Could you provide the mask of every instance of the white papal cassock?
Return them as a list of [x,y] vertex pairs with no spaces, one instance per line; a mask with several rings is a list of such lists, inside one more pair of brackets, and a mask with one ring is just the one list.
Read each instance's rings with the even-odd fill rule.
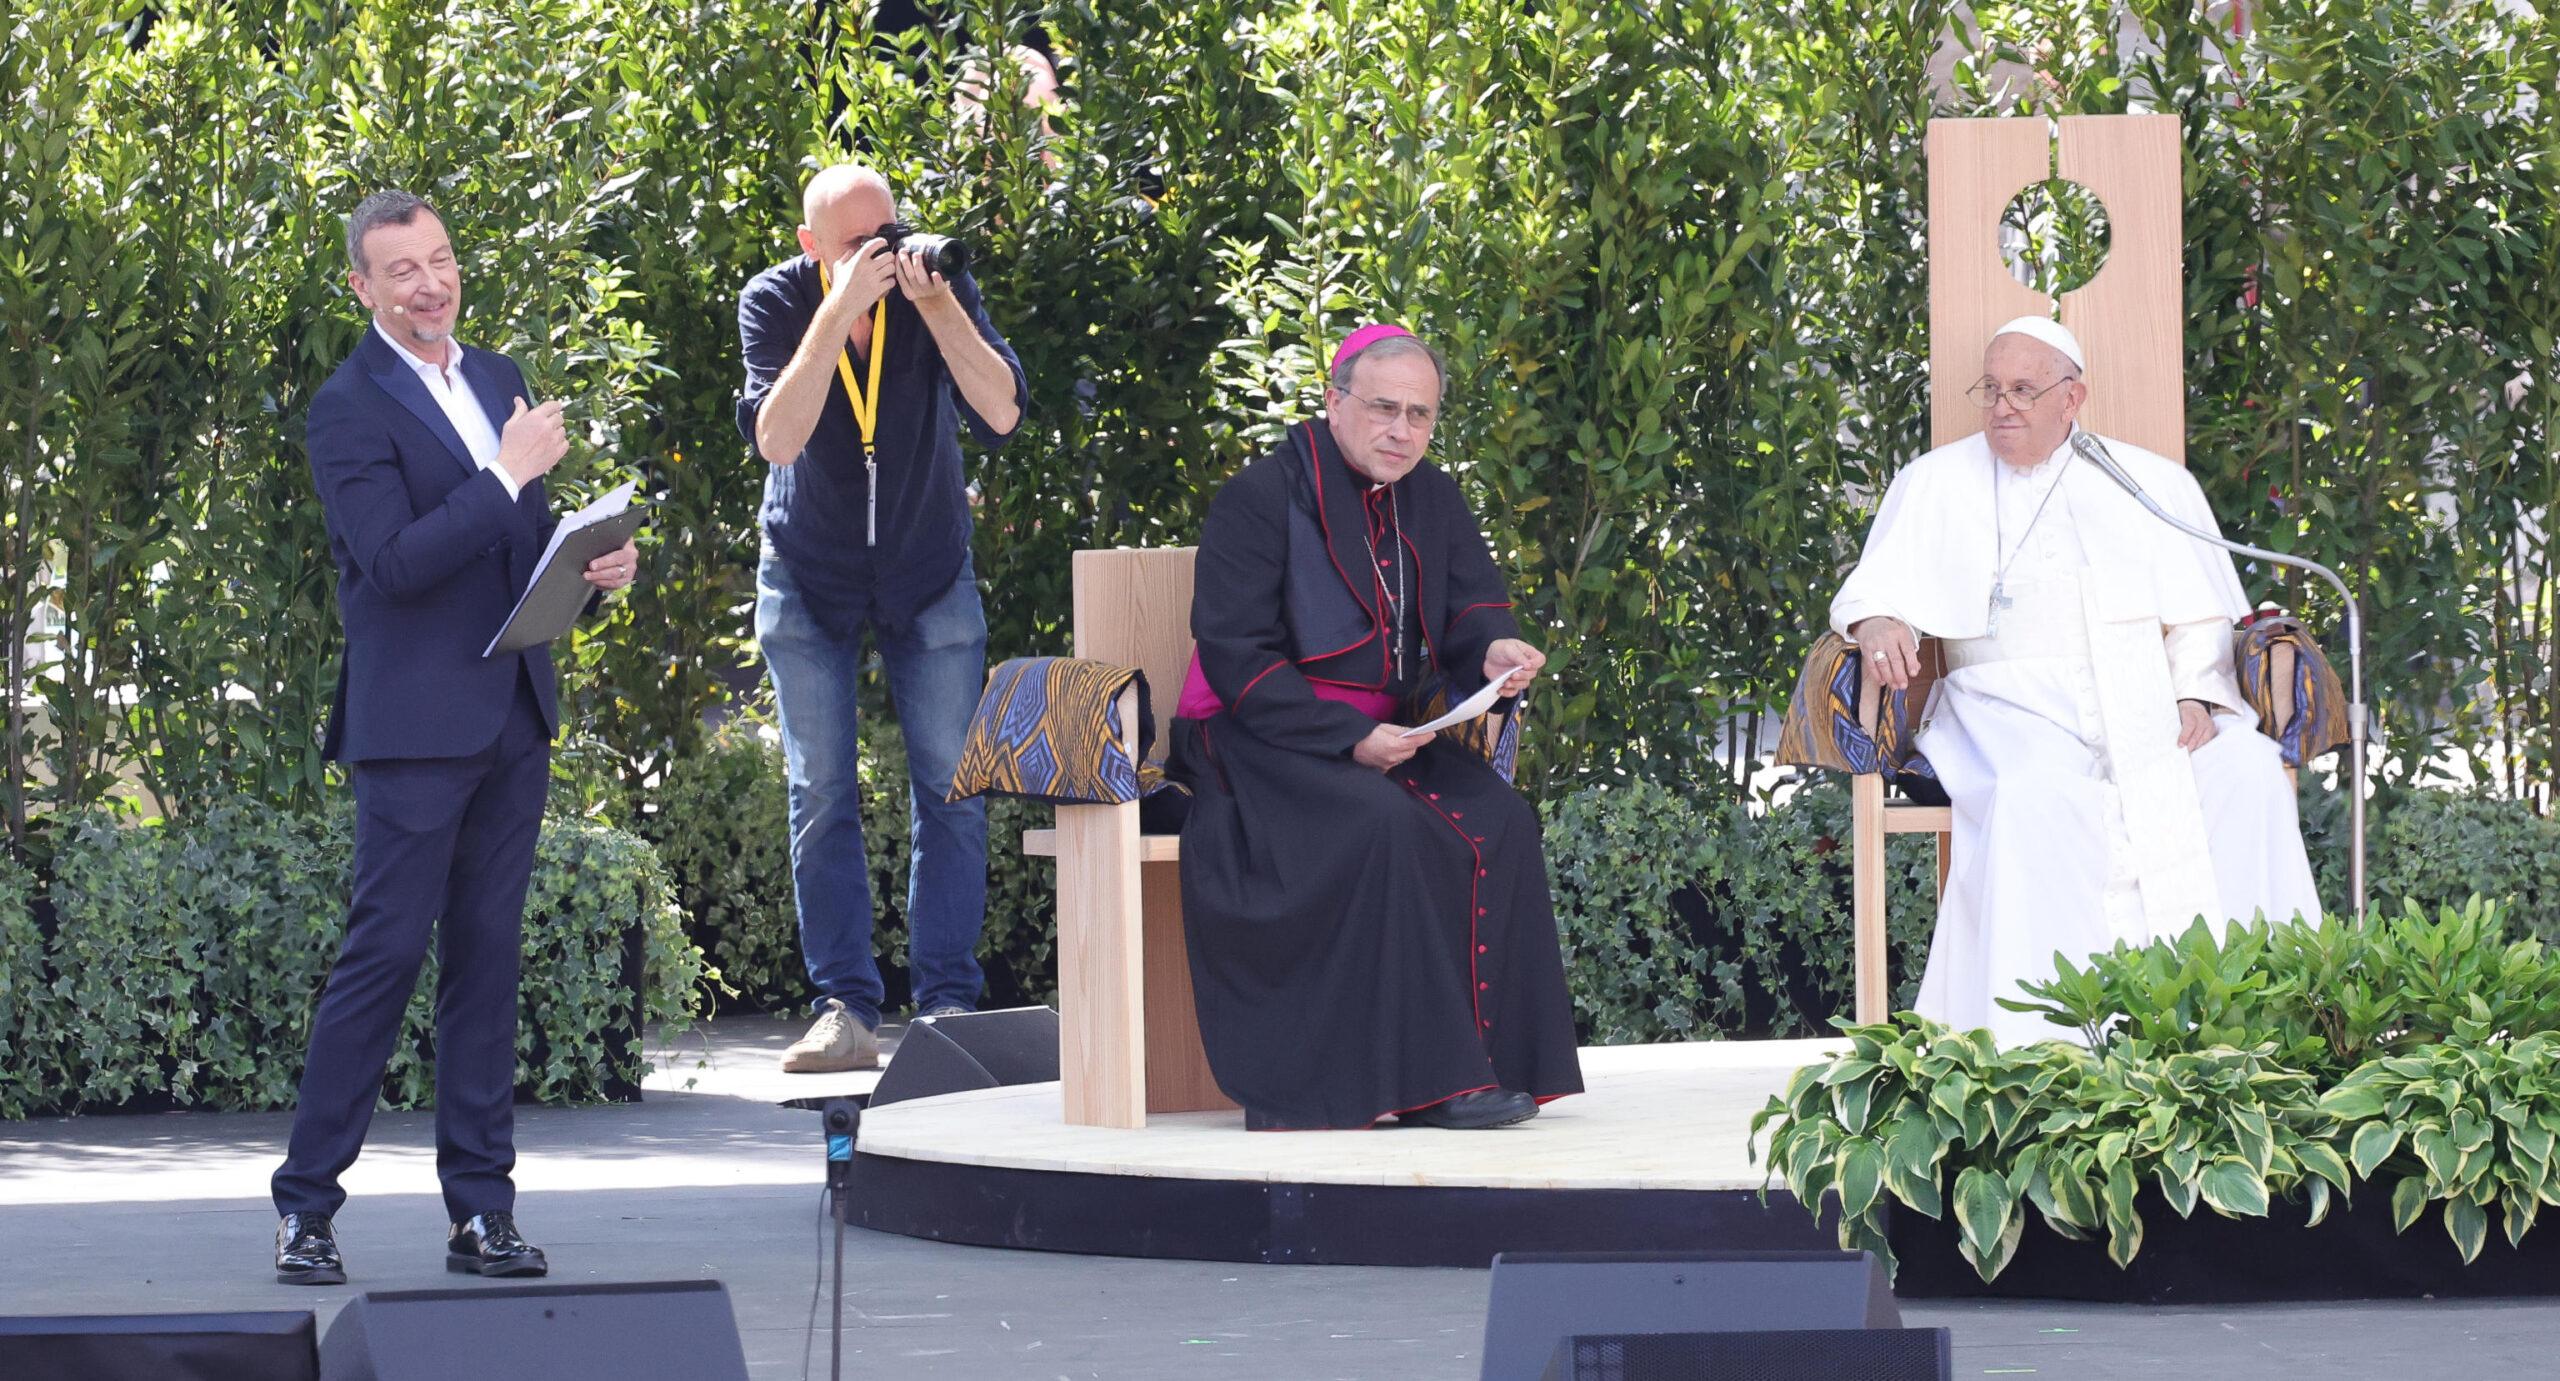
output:
[[[2319,916],[2293,795],[2275,743],[2258,733],[2234,676],[2231,629],[2248,608],[2229,554],[2172,530],[2067,446],[2030,470],[2002,464],[1979,433],[1917,459],[1892,482],[1859,562],[1831,606],[1832,626],[1843,634],[1865,618],[1886,614],[1941,642],[1947,659],[1916,740],[1953,800],[1952,862],[1916,1009],[1961,1030],[1987,1026],[2004,1045],[2071,1036],[2064,1028],[1996,1005],[2022,982],[2050,978],[2057,952],[2077,957],[2180,933],[2196,919]],[[2164,508],[2203,529],[2218,531],[2199,485],[2181,465],[2111,438],[2106,447]],[[2219,734],[2192,755],[2177,746],[2181,698],[2212,704]],[[1993,610],[1995,571],[2005,603]]]

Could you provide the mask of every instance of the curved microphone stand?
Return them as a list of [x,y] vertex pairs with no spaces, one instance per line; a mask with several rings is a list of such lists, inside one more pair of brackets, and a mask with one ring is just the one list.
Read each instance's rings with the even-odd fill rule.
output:
[[2233,541],[2192,525],[2165,511],[2118,463],[2095,436],[2085,430],[2076,430],[2070,443],[2075,452],[2101,470],[2157,518],[2189,536],[2237,554],[2309,571],[2328,581],[2345,602],[2350,659],[2349,748],[2350,881],[2355,915],[2360,925],[2366,917],[2366,825],[2364,793],[2367,727],[2363,693],[2362,646],[2359,605],[2339,575],[2329,567],[2308,559]]

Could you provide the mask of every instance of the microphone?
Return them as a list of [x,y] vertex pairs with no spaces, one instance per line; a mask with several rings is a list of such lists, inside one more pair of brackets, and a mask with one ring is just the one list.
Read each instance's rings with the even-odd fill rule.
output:
[[2345,603],[2350,659],[2349,747],[2350,876],[2356,916],[2360,924],[2367,914],[2365,873],[2366,835],[2364,790],[2367,729],[2363,692],[2361,620],[2358,604],[2339,575],[2333,569],[2309,559],[2233,541],[2184,521],[2167,512],[2132,477],[2093,433],[2076,427],[2069,443],[2071,450],[2104,473],[2158,519],[2195,539],[2250,558],[2310,571],[2328,581]]
[[2112,456],[2094,434],[2076,428],[2069,444],[2076,453],[2096,466],[2118,485],[2154,512],[2166,518],[2141,487]]

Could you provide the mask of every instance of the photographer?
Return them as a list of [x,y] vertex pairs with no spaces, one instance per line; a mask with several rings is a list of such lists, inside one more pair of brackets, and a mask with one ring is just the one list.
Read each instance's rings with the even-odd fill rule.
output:
[[782,1059],[786,1072],[822,1072],[875,1066],[883,986],[872,952],[872,905],[861,825],[855,693],[866,630],[876,641],[905,734],[912,796],[913,849],[908,904],[913,995],[920,1016],[973,1011],[983,980],[974,953],[984,924],[987,831],[982,801],[945,802],[968,721],[984,683],[986,631],[970,555],[971,524],[957,435],[963,421],[982,447],[997,448],[1020,426],[1028,396],[1021,365],[989,320],[957,246],[899,225],[893,192],[878,171],[842,164],[819,173],[805,188],[798,256],[759,275],[742,291],[738,315],[747,377],[737,413],[740,430],[767,463],[755,629],[773,681],[788,764],[792,865],[803,956],[819,996],[817,1023]]

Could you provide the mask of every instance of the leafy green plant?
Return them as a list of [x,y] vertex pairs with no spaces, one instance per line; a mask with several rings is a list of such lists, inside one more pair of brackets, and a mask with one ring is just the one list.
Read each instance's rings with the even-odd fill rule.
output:
[[[134,827],[94,816],[74,828],[58,853],[51,893],[59,921],[50,940],[13,953],[12,969],[40,990],[18,1028],[32,1056],[25,1112],[165,1104],[227,1108],[291,1107],[311,1012],[342,939],[351,863],[351,813],[279,814],[236,800],[183,824]],[[545,1103],[595,1100],[635,1086],[643,1070],[639,1037],[651,1024],[683,1024],[700,1015],[708,974],[699,951],[685,940],[665,872],[640,839],[592,822],[556,817],[545,825],[527,902],[518,1039],[520,1091]],[[420,1106],[432,1099],[431,1049],[436,958],[430,951],[385,1077],[385,1098],[394,1106]]]
[[650,797],[650,809],[634,818],[633,826],[650,841],[672,875],[687,934],[719,973],[723,1009],[767,1011],[796,1007],[807,998],[807,982],[796,930],[789,851],[790,838],[784,761],[765,720],[739,717],[720,726],[696,752],[673,759]]
[[34,878],[22,867],[0,853],[0,957],[0,1024],[0,1121],[23,1119],[52,1096],[50,1081],[57,1067],[53,1045],[61,1032],[60,999],[44,981],[44,939],[32,913]]
[[[2369,887],[2374,895],[2406,898],[2426,906],[2461,905],[2474,894],[2495,902],[2517,931],[2560,944],[2560,821],[2542,815],[2527,801],[2410,786],[2393,791],[2373,802],[2369,846]],[[2342,899],[2346,894],[2346,854],[2343,826],[2329,829],[2325,847],[2315,857],[2323,896]],[[2323,801],[2323,816],[2338,814]]]
[[2332,1079],[2372,1057],[2450,1040],[2468,1020],[2487,1021],[2488,1030],[2510,1038],[2560,1029],[2560,962],[2535,939],[2507,943],[2502,909],[2474,897],[2459,908],[2444,905],[2431,915],[2412,899],[2398,918],[2355,923],[2338,917],[2319,924],[2232,924],[2218,931],[2200,921],[2179,937],[2141,947],[2121,946],[2078,962],[2058,958],[2056,978],[2021,986],[2031,1000],[2001,999],[2011,1010],[2039,1012],[2095,1047],[2135,1038],[2164,1049],[2185,1050],[2273,1041],[2287,1063]]
[[2489,1209],[2498,1209],[2510,1246],[2519,1244],[2545,1204],[2560,1204],[2560,1171],[2555,1171],[2555,1144],[2560,1142],[2560,1036],[2548,1031],[2512,1041],[2496,1037],[2484,1003],[2461,1024],[2454,1041],[2363,1065],[2320,1099],[2321,1110],[2341,1122],[2334,1139],[2359,1176],[2390,1186],[2394,1227],[2405,1232],[2431,1203],[2442,1203],[2442,1225],[2466,1262],[2476,1259],[2486,1239]]
[[1766,1149],[1770,1169],[1810,1211],[1837,1201],[1842,1244],[1884,1251],[1886,1199],[1936,1219],[1953,1212],[1960,1253],[1988,1281],[2013,1257],[2030,1206],[2055,1233],[2078,1242],[2104,1237],[2109,1258],[2122,1267],[2141,1250],[2145,1194],[2184,1218],[2200,1204],[2228,1218],[2265,1217],[2275,1199],[2301,1199],[2314,1226],[2360,1185],[2390,1187],[2394,1224],[2403,1231],[2433,1202],[2466,1261],[2480,1252],[2489,1207],[2500,1209],[2512,1244],[2531,1227],[2540,1204],[2560,1201],[2553,1153],[2560,1109],[2560,961],[2532,939],[2502,944],[2496,908],[2477,902],[2428,914],[2413,903],[2391,923],[2195,928],[2173,942],[2115,950],[2033,989],[2040,1001],[2010,1005],[2063,1017],[2094,1049],[2055,1040],[2000,1050],[1986,1031],[1955,1032],[1906,1012],[1890,1023],[1847,1027],[1848,1052],[1803,1070],[1752,1121],[1753,1138],[1774,1124]]
[[2110,1259],[2123,1266],[2140,1250],[2145,1226],[2137,1198],[2148,1185],[2182,1218],[2200,1203],[2228,1217],[2264,1216],[2271,1196],[2305,1193],[2316,1223],[2352,1178],[2328,1139],[2332,1119],[2320,1111],[2314,1079],[2276,1064],[2269,1046],[2160,1053],[2136,1039],[2097,1055],[2055,1041],[2002,1051],[1985,1031],[1958,1033],[1907,1013],[1890,1024],[1847,1027],[1851,1050],[1831,1063],[1804,1068],[1752,1121],[1752,1136],[1776,1121],[1766,1152],[1770,1168],[1804,1206],[1818,1212],[1826,1195],[1839,1203],[1841,1244],[1892,1256],[1883,1231],[1887,1197],[1934,1219],[1953,1211],[1961,1253],[1986,1281],[1997,1277],[2015,1253],[2031,1207],[2053,1231],[2073,1240],[2105,1238]]
[[[741,717],[721,726],[698,753],[674,760],[636,827],[656,844],[674,878],[688,933],[718,970],[724,1008],[757,1011],[797,1010],[811,999],[794,908],[784,759],[773,729],[759,717]],[[1044,1004],[1054,1001],[1054,862],[1021,854],[1021,831],[1049,827],[1050,807],[1000,797],[989,801],[988,905],[979,954],[987,975],[990,1004]],[[875,919],[874,946],[895,1004],[904,998],[907,946],[905,914],[912,836],[902,734],[887,715],[863,716],[861,774],[865,852],[870,864]]]
[[[1814,1033],[1848,1006],[1852,985],[1846,793],[1831,786],[1808,787],[1762,813],[1720,796],[1697,800],[1642,778],[1579,790],[1546,808],[1544,833],[1551,887],[1579,1022],[1587,1038],[1599,1043]],[[1935,869],[1927,841],[1905,837],[1888,852],[1888,886],[1894,973],[1906,995],[1915,990],[1934,912]]]

